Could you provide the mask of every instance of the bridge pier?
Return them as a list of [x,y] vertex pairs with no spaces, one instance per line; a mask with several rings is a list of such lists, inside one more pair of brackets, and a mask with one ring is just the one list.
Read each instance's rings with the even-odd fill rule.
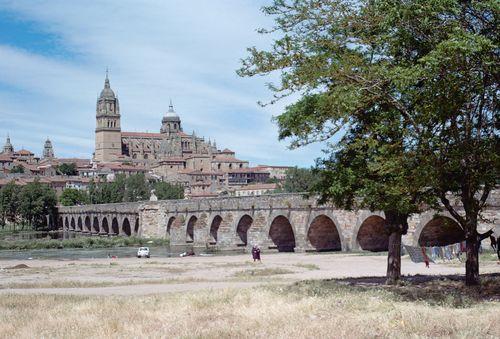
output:
[[[201,200],[182,200],[59,207],[58,226],[73,236],[78,233],[93,236],[127,236],[138,233],[144,238],[170,238],[171,248],[195,248],[201,250],[208,248],[220,251],[250,251],[252,244],[258,244],[263,251],[292,250],[299,252],[334,250],[348,251],[352,250],[373,249],[383,250],[383,241],[377,221],[384,220],[383,213],[366,210],[350,211],[340,210],[330,205],[318,205],[314,198],[305,199],[299,194],[276,194],[262,196],[213,198]],[[445,211],[428,211],[423,213],[414,215],[410,218],[408,234],[403,237],[403,243],[415,246],[437,236],[441,244],[459,239],[452,226],[440,231],[443,220],[454,219]],[[490,222],[481,221],[477,229],[482,233],[496,226],[496,232],[500,235],[499,189],[491,192],[484,215]]]

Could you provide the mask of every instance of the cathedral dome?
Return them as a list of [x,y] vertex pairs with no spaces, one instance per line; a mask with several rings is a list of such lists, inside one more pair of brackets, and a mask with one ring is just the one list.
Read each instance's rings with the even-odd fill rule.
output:
[[113,99],[115,99],[115,95],[114,91],[110,88],[110,84],[108,76],[108,72],[106,70],[106,75],[104,87],[100,94],[100,98]]
[[169,109],[166,113],[163,120],[168,121],[180,121],[180,119],[179,115],[175,112],[173,107],[172,102],[170,102]]
[[101,91],[100,96],[100,98],[106,98],[113,99],[115,98],[115,94],[111,88],[105,88]]

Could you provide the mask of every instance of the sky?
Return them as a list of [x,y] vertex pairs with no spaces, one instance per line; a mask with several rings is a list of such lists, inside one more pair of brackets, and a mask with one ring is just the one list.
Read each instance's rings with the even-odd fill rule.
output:
[[257,101],[269,101],[271,94],[264,84],[278,79],[265,77],[239,78],[236,73],[241,59],[247,56],[246,48],[252,46],[263,48],[271,46],[271,38],[257,34],[257,28],[272,26],[272,19],[263,15],[259,8],[271,1],[259,0],[127,0],[105,1],[55,0],[49,1],[27,0],[0,0],[0,146],[9,134],[15,149],[27,148],[40,156],[46,137],[51,139],[57,157],[77,157],[90,158],[94,149],[95,107],[97,97],[103,87],[106,67],[108,68],[111,85],[120,101],[122,131],[159,132],[162,117],[168,108],[170,98],[182,120],[184,131],[215,140],[219,148],[229,148],[236,152],[238,158],[250,161],[252,165],[263,164],[308,167],[321,155],[322,145],[313,145],[297,150],[289,150],[287,141],[278,141],[278,128],[271,118],[281,113],[290,100],[264,107],[258,106]]

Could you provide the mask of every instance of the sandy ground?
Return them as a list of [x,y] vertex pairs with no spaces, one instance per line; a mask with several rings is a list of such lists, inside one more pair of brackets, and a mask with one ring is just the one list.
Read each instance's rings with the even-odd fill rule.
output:
[[[202,257],[138,259],[134,258],[66,260],[34,260],[22,261],[18,260],[0,261],[0,293],[31,294],[116,295],[138,295],[226,288],[244,288],[259,285],[282,283],[290,283],[301,280],[355,277],[384,276],[386,268],[386,257],[382,255],[363,255],[334,253],[328,254],[278,253],[265,255],[261,263],[255,263],[246,255]],[[415,275],[464,274],[464,264],[458,262],[433,264],[427,269],[423,263],[412,263],[406,255],[402,262],[402,274],[407,275]],[[500,265],[493,261],[488,261],[481,264],[481,273],[500,273]],[[29,268],[15,269],[8,269],[19,264],[26,264]]]

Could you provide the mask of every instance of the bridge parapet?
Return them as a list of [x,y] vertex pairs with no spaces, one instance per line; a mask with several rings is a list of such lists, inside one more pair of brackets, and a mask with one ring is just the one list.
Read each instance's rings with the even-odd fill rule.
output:
[[[365,249],[372,250],[383,250],[387,248],[387,237],[384,232],[384,214],[363,209],[352,211],[341,210],[330,204],[319,205],[315,197],[306,198],[301,194],[274,194],[269,195],[242,197],[223,197],[194,200],[172,200],[65,207],[59,207],[59,223],[67,230],[92,234],[109,235],[129,235],[134,234],[145,237],[169,237],[173,246],[188,247],[212,247],[223,250],[247,249],[255,243],[268,249],[306,251]],[[413,245],[444,244],[459,239],[460,235],[457,224],[446,211],[427,211],[412,216],[409,221],[409,232],[403,239],[404,243]],[[487,220],[481,222],[479,226],[480,232],[496,226],[500,234],[499,211],[500,193],[493,190],[483,215]],[[452,226],[443,227],[444,223]]]

